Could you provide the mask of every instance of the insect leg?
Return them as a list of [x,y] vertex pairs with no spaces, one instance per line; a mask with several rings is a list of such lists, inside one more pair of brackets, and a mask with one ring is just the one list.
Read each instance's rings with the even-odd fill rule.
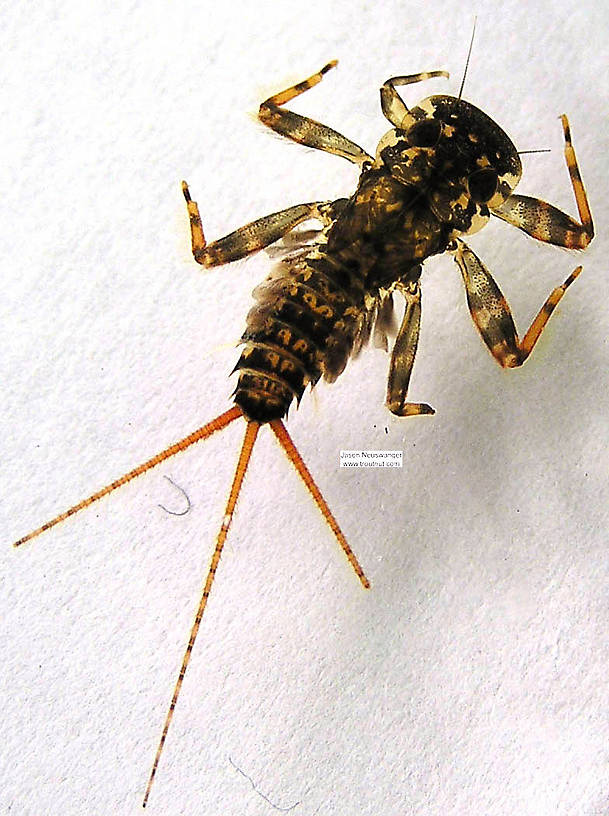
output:
[[187,183],[183,181],[182,188],[187,205],[190,221],[193,256],[197,262],[206,267],[213,267],[234,261],[252,254],[277,241],[300,223],[310,219],[315,219],[326,225],[332,221],[335,202],[316,202],[297,205],[263,217],[245,225],[226,236],[207,245],[197,203],[191,199]]
[[355,143],[331,128],[307,117],[292,112],[281,107],[292,99],[318,84],[322,79],[324,74],[336,66],[337,61],[333,60],[325,65],[322,69],[308,78],[268,98],[260,105],[258,117],[262,123],[281,135],[304,145],[340,156],[360,166],[373,162],[373,158]]
[[381,103],[383,114],[394,127],[399,128],[403,126],[404,120],[409,114],[409,110],[397,92],[396,87],[415,83],[433,78],[440,77],[449,78],[449,73],[445,71],[433,71],[429,72],[423,72],[411,75],[393,77],[387,80],[380,89]]
[[532,351],[545,325],[570,284],[574,281],[581,271],[582,267],[577,267],[561,286],[554,289],[550,294],[532,323],[522,340],[519,339],[508,303],[491,275],[474,253],[461,241],[457,241],[457,247],[453,254],[462,274],[466,289],[468,304],[472,318],[485,343],[493,356],[502,367],[516,367],[522,365]]
[[402,293],[406,301],[406,307],[400,328],[393,348],[388,379],[386,404],[390,411],[398,416],[409,416],[435,413],[434,409],[427,404],[406,402],[406,399],[410,378],[418,344],[421,310],[421,301],[420,282],[412,282],[406,283],[396,283],[396,289]]
[[499,207],[492,210],[493,214],[525,232],[538,240],[570,249],[585,249],[594,236],[594,228],[588,200],[585,191],[571,139],[569,123],[565,114],[561,118],[565,142],[564,151],[581,223],[555,207],[542,200],[516,194],[512,195]]

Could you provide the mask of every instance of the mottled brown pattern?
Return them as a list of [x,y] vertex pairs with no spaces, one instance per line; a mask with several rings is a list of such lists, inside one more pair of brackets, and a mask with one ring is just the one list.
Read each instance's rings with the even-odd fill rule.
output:
[[449,75],[442,70],[390,78],[381,88],[381,108],[393,128],[381,138],[374,158],[352,141],[326,126],[281,106],[318,83],[337,61],[331,61],[315,74],[261,103],[259,121],[290,139],[349,160],[362,170],[356,189],[350,198],[296,205],[253,221],[211,244],[206,241],[197,204],[191,198],[187,183],[181,183],[190,221],[193,257],[205,268],[235,261],[279,241],[303,222],[315,218],[322,228],[276,266],[254,292],[255,304],[248,314],[240,359],[235,367],[238,377],[233,408],[17,541],[15,547],[23,544],[185,448],[223,428],[242,415],[246,421],[245,436],[216,543],[142,802],[147,802],[260,425],[268,423],[332,531],[363,587],[370,583],[282,422],[291,404],[322,377],[332,383],[372,335],[377,344],[386,348],[393,321],[393,292],[401,293],[406,305],[391,355],[387,389],[387,408],[402,417],[434,413],[428,404],[408,401],[409,385],[417,350],[421,317],[421,270],[427,257],[449,251],[461,270],[472,320],[493,357],[504,368],[519,366],[528,358],[553,310],[582,269],[580,265],[548,297],[521,341],[508,304],[489,271],[461,239],[488,224],[492,213],[539,240],[571,249],[585,249],[594,235],[593,222],[572,143],[567,116],[562,116],[566,161],[581,222],[541,200],[513,194],[522,170],[518,152],[504,131],[484,113],[459,97],[431,96],[409,110],[397,92],[397,87]]

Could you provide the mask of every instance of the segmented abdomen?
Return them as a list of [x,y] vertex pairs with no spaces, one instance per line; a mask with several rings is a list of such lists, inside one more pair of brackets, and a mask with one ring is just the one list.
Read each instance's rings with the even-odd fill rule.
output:
[[276,266],[268,278],[252,292],[257,303],[248,314],[246,329],[242,337],[245,347],[235,368],[240,373],[234,400],[248,418],[263,423],[285,416],[292,401],[300,399],[307,385],[316,383],[322,377],[332,382],[343,370],[356,342],[361,345],[363,335],[368,333],[375,309],[365,308],[364,288],[359,269],[348,270],[337,259],[330,257],[319,247],[306,254],[288,258]]

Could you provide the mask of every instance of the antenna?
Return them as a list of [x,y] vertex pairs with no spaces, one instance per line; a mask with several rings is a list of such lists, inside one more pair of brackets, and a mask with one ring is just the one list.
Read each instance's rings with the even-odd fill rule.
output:
[[459,90],[458,99],[461,99],[468,68],[474,40],[477,18],[475,16],[473,27],[469,48],[467,56],[465,68],[460,88]]
[[530,154],[537,153],[544,153],[551,152],[551,149],[532,149],[534,150],[530,150],[518,151],[518,155]]

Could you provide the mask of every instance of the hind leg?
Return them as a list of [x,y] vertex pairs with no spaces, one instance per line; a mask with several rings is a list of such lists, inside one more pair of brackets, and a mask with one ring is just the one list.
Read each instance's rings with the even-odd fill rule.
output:
[[387,388],[387,395],[386,404],[390,411],[396,415],[404,417],[409,416],[435,413],[434,409],[427,404],[407,402],[407,393],[418,344],[421,312],[421,298],[420,283],[410,281],[406,283],[398,282],[395,288],[402,293],[407,303],[402,321],[392,352]]
[[343,200],[307,203],[293,206],[284,210],[263,217],[245,225],[226,236],[208,244],[205,238],[200,215],[197,203],[191,199],[187,183],[182,181],[182,189],[187,205],[190,221],[193,256],[198,263],[206,267],[213,267],[232,262],[252,254],[277,241],[301,223],[310,219],[315,219],[326,225],[332,221]]

